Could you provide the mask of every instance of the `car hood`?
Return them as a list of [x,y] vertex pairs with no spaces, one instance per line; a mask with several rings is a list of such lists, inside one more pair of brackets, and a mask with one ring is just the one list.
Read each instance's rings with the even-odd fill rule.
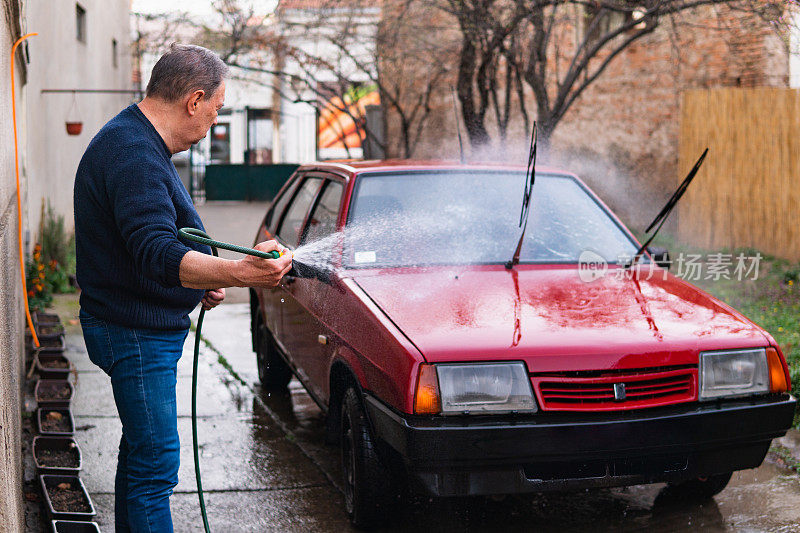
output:
[[444,268],[373,270],[357,272],[351,277],[415,345],[429,362],[501,360],[525,360],[531,371],[558,371],[644,368],[680,364],[697,364],[698,351],[705,350],[766,346],[770,341],[760,328],[726,305],[676,277],[658,270],[648,279],[644,270],[632,279],[617,275],[622,270],[611,268],[606,276],[591,282],[583,282],[574,266],[518,266],[510,271],[499,265],[463,268]]

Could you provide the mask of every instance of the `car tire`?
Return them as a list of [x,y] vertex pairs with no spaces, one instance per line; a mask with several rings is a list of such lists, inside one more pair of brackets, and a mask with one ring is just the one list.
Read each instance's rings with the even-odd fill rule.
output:
[[260,323],[257,330],[257,347],[256,354],[259,379],[263,388],[274,390],[281,390],[286,388],[292,377],[292,370],[283,359],[280,354],[272,335],[264,324]]
[[352,524],[358,528],[370,528],[377,525],[389,503],[391,491],[390,473],[379,457],[369,429],[363,406],[358,392],[352,387],[346,391],[342,402],[341,425],[341,441],[342,467],[344,478],[345,507]]
[[708,500],[722,491],[728,484],[732,476],[732,472],[718,474],[705,477],[700,477],[685,481],[676,483],[669,483],[668,489],[672,496],[678,499],[700,503]]

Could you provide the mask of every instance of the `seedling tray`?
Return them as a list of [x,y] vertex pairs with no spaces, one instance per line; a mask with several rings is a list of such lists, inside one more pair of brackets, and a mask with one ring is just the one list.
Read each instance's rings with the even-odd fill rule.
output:
[[66,380],[70,373],[72,366],[70,361],[63,354],[50,354],[40,353],[36,365],[36,369],[41,379]]
[[74,389],[71,383],[65,379],[39,379],[34,390],[34,397],[39,407],[55,407],[68,408],[74,395]]
[[[72,436],[74,432],[74,420],[70,409],[58,408],[37,408],[36,413],[37,429],[42,436]],[[51,415],[52,413],[57,413],[61,416]]]
[[96,522],[71,521],[63,520],[52,520],[52,533],[100,533],[100,529]]
[[89,521],[97,514],[87,491],[80,478],[72,475],[49,475],[45,474],[39,476],[41,486],[47,512],[51,520],[66,520]]
[[82,467],[82,458],[80,449],[72,437],[48,437],[38,436],[33,439],[33,454],[36,467],[40,474],[78,475]]

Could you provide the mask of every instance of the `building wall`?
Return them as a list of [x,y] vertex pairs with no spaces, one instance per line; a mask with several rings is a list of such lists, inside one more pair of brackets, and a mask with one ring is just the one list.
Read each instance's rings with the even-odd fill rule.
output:
[[790,39],[790,49],[791,53],[790,58],[790,87],[795,88],[800,88],[800,12],[793,17]]
[[[22,531],[24,524],[22,489],[21,436],[21,407],[24,357],[22,344],[23,332],[21,319],[23,312],[17,243],[17,213],[15,179],[11,99],[10,66],[10,55],[12,44],[20,35],[18,0],[0,0],[0,95],[0,115],[4,126],[0,130],[0,286],[2,290],[0,301],[0,322],[3,326],[0,330],[0,531]],[[21,98],[24,75],[24,67],[19,60],[16,64],[16,80],[17,110],[19,118],[25,108]]]
[[[601,76],[580,97],[557,126],[552,138],[552,152],[546,162],[578,173],[631,227],[640,228],[646,225],[673,191],[680,177],[689,170],[678,167],[681,92],[686,89],[728,86],[787,86],[789,77],[789,55],[780,38],[760,20],[722,8],[702,8],[677,18],[678,31],[673,34],[667,21],[652,34],[641,39],[616,58]],[[456,159],[459,153],[450,89],[445,85],[434,101],[435,111],[425,128],[426,133],[413,156]],[[479,159],[494,158],[525,164],[528,140],[522,130],[522,122],[517,112],[510,124],[508,146],[495,146],[472,156]],[[490,111],[486,124],[493,139],[497,137],[495,121]],[[396,120],[389,113],[389,139],[396,137]],[[527,91],[528,113],[535,118],[535,106],[532,94]],[[457,57],[450,58],[455,74]],[[569,46],[569,39],[560,40],[562,47]]]
[[[71,94],[42,94],[41,89],[131,89],[129,0],[60,0],[56,2],[31,1],[26,4],[27,29],[40,34],[30,40],[30,81],[26,90],[28,106],[26,117],[28,128],[27,140],[28,148],[27,172],[30,177],[28,192],[28,225],[31,242],[36,240],[43,201],[49,201],[58,214],[64,215],[68,231],[73,225],[72,191],[75,173],[82,154],[92,138],[105,123],[130,103],[137,100],[134,95],[104,94]],[[85,42],[78,41],[76,33],[76,3],[86,12]],[[83,121],[82,134],[75,136],[68,135],[64,126],[67,120]],[[117,41],[117,62],[115,67],[112,60],[112,38]],[[78,107],[73,109],[73,99]]]

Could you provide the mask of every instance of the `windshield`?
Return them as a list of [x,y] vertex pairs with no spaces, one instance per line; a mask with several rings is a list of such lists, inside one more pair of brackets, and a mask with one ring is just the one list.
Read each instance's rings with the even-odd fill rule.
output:
[[[519,220],[525,176],[524,172],[480,172],[470,173],[452,171],[393,174],[372,174],[359,177],[345,232],[344,267],[388,267],[443,264],[503,264],[511,259],[520,236]],[[582,252],[590,249],[610,263],[633,256],[638,248],[574,178],[566,176],[537,174],[527,229],[520,257],[520,263],[577,263]]]

